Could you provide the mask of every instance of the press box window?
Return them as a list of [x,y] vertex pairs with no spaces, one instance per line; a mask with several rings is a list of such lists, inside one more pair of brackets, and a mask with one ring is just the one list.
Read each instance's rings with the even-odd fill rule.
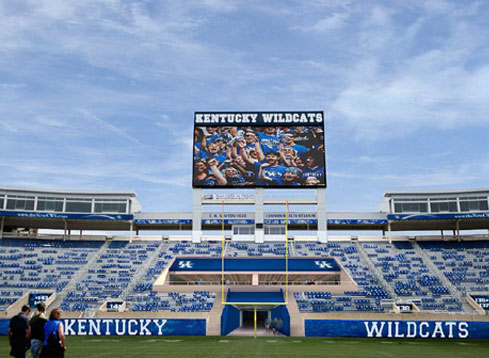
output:
[[66,207],[65,211],[68,212],[91,213],[92,209],[92,200],[90,199],[67,199],[66,203]]
[[408,212],[416,213],[427,212],[428,210],[427,202],[409,202],[407,199],[406,201],[400,202],[395,202],[394,205],[394,211],[397,213],[404,213]]
[[252,226],[233,226],[233,234],[236,235],[253,235],[254,233],[254,227]]
[[285,227],[283,226],[265,226],[264,233],[266,235],[285,235]]
[[9,196],[7,200],[7,209],[14,210],[34,210],[34,197],[13,196]]
[[460,200],[460,208],[462,212],[475,211],[488,211],[488,203],[487,199],[483,200]]
[[432,201],[430,205],[431,209],[431,212],[435,213],[440,212],[457,212],[458,210],[457,203],[456,201],[438,202],[434,202]]
[[105,202],[97,202],[96,200],[95,205],[95,212],[98,213],[126,213],[126,202],[121,203]]
[[37,208],[37,210],[41,211],[62,212],[63,210],[63,199],[61,198],[47,197],[38,197]]

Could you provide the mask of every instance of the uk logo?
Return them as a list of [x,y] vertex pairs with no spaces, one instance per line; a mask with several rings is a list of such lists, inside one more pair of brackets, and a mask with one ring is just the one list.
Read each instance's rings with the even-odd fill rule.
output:
[[317,266],[321,269],[331,269],[333,268],[331,264],[330,264],[326,261],[314,261]]
[[191,261],[179,261],[179,263],[178,265],[180,269],[189,269],[193,268],[193,262]]

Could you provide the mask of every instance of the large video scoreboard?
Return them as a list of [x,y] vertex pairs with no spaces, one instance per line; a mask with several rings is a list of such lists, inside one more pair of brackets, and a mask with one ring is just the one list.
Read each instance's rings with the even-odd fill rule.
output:
[[193,185],[198,188],[274,187],[279,188],[311,188],[326,187],[324,115],[322,111],[309,111],[307,112],[195,112],[194,117]]

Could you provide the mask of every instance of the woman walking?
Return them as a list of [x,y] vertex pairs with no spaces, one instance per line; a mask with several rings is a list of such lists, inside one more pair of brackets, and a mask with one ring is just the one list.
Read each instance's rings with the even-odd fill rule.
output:
[[51,311],[48,321],[44,325],[45,340],[43,344],[43,348],[41,354],[41,358],[64,358],[64,352],[66,349],[64,331],[62,322],[60,321],[61,317],[61,310],[58,308],[56,308]]

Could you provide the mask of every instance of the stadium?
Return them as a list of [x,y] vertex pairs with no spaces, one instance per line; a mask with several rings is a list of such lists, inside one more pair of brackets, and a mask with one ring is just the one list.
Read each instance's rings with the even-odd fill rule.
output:
[[9,318],[18,313],[23,305],[33,306],[44,301],[49,308],[62,307],[65,332],[69,340],[79,336],[193,336],[193,343],[198,344],[197,336],[227,337],[223,342],[240,344],[236,337],[287,339],[317,337],[327,338],[416,339],[489,339],[489,203],[489,189],[385,192],[377,212],[327,212],[326,207],[326,179],[323,113],[316,112],[195,113],[193,204],[191,212],[145,212],[135,192],[55,190],[0,187],[0,331],[6,336]]

